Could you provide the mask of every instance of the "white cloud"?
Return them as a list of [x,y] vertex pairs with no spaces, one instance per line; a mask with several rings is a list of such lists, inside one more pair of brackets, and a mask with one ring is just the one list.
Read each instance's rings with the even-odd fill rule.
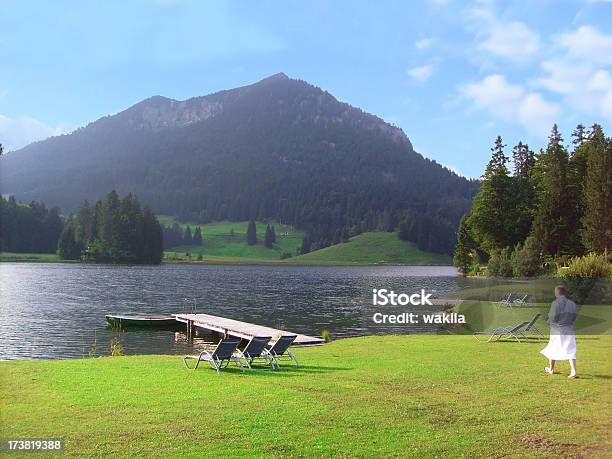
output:
[[430,0],[434,5],[443,6],[448,4],[450,0]]
[[483,36],[483,40],[478,44],[479,48],[488,52],[494,55],[518,62],[527,60],[538,52],[540,47],[540,39],[538,33],[531,30],[524,24],[520,22],[512,22],[505,24],[495,21],[489,27],[488,32]]
[[429,48],[432,44],[433,43],[433,39],[429,38],[425,38],[415,42],[414,47],[420,50]]
[[600,65],[612,65],[612,35],[601,34],[596,28],[588,25],[584,25],[572,32],[560,35],[557,39],[558,44],[566,50],[569,57]]
[[433,72],[433,67],[430,65],[425,65],[412,68],[408,71],[409,76],[416,80],[416,81],[423,82],[430,78]]
[[16,150],[25,146],[35,141],[42,140],[49,137],[67,133],[73,130],[73,126],[68,123],[61,123],[54,127],[49,126],[34,118],[27,116],[21,116],[14,118],[10,118],[0,114],[0,142],[7,151]]
[[494,117],[510,122],[515,122],[520,124],[533,134],[543,137],[548,133],[552,125],[557,122],[562,110],[559,105],[545,100],[540,93],[527,91],[523,86],[509,83],[503,75],[494,74],[486,77],[480,81],[462,86],[460,90],[463,95],[472,101],[474,108],[485,112]]
[[543,74],[536,78],[534,84],[562,96],[563,100],[576,111],[595,117],[602,117],[612,122],[612,64],[612,35],[603,34],[593,27],[589,26],[582,26],[574,31],[557,36],[555,42],[558,54],[542,62],[541,67]]
[[[485,56],[491,55],[509,60],[515,63],[526,62],[540,51],[540,35],[522,22],[499,19],[496,14],[494,1],[485,1],[476,2],[474,7],[470,8],[467,15],[468,29],[474,33],[477,41],[477,49],[485,52]],[[483,59],[483,56],[477,55],[476,59]]]

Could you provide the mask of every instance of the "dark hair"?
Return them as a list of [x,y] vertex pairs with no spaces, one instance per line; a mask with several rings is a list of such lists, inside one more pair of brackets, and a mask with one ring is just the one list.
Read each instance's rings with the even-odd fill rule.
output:
[[555,290],[559,293],[557,294],[566,296],[566,290],[564,286],[563,285],[559,285],[555,287]]

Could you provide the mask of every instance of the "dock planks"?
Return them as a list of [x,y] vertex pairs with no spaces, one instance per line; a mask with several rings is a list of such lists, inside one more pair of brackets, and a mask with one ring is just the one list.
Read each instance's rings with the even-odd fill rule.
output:
[[177,321],[187,324],[191,323],[194,326],[240,338],[249,339],[255,336],[271,336],[273,342],[282,335],[297,335],[294,345],[310,345],[323,344],[324,340],[320,338],[291,332],[260,325],[245,322],[227,318],[206,314],[173,314]]

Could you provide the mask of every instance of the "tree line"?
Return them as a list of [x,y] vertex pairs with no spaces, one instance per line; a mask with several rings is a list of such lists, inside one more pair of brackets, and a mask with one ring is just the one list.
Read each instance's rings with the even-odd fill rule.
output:
[[498,136],[492,149],[492,156],[482,177],[481,189],[474,199],[472,208],[462,219],[458,231],[453,263],[464,273],[477,273],[481,264],[487,263],[489,275],[508,277],[534,276],[540,273],[546,263],[563,262],[570,257],[593,253],[606,254],[612,242],[612,139],[605,136],[602,127],[596,123],[589,129],[579,124],[572,134],[572,146],[569,150],[555,124],[552,129],[547,147],[536,153],[521,141],[512,149],[511,158],[506,155],[503,140]]
[[192,233],[190,225],[187,225],[184,231],[176,221],[172,225],[162,226],[163,240],[163,245],[164,249],[171,249],[180,246],[202,246],[204,242],[201,227],[197,225]]
[[0,250],[4,252],[33,253],[54,253],[57,248],[58,238],[65,224],[60,215],[60,210],[56,207],[49,209],[44,204],[33,201],[28,205],[19,204],[12,195],[8,198],[0,197]]
[[103,200],[98,201],[92,206],[85,200],[75,214],[68,219],[61,234],[57,245],[58,255],[64,259],[76,259],[83,258],[89,261],[153,264],[159,264],[163,257],[162,228],[153,212],[147,207],[142,208],[135,196],[130,193],[121,199],[113,189]]

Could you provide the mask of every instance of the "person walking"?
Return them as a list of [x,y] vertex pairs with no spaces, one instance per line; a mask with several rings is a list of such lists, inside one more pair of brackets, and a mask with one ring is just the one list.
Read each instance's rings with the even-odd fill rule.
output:
[[578,378],[576,363],[576,339],[574,325],[577,315],[577,307],[575,303],[567,298],[565,287],[560,285],[555,288],[555,299],[551,305],[548,317],[548,321],[550,326],[550,335],[548,344],[541,352],[549,361],[549,365],[545,368],[545,372],[551,376],[554,372],[555,364],[557,360],[568,360],[570,364],[571,370],[569,378],[573,379]]

